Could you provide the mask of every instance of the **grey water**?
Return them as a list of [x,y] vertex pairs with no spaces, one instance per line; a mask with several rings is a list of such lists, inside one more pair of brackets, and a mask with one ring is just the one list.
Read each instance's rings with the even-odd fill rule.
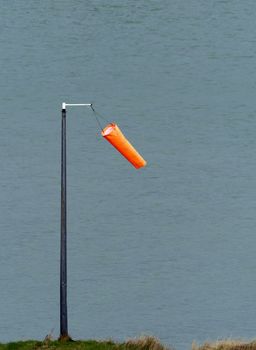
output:
[[90,108],[68,108],[68,296],[69,332],[73,338],[123,340],[145,334],[156,336],[165,344],[179,350],[190,349],[193,341],[198,343],[225,338],[254,339],[256,334],[255,312],[256,308],[256,138],[255,59],[256,51],[255,24],[256,2],[252,0],[171,0],[110,1],[104,0],[0,1],[0,46],[1,50],[0,109],[0,287],[0,342],[22,339],[43,339],[48,333],[59,336],[60,146],[61,103],[94,103],[95,108],[109,122],[116,121],[125,134],[148,162],[147,168],[136,170],[100,137],[100,130]]

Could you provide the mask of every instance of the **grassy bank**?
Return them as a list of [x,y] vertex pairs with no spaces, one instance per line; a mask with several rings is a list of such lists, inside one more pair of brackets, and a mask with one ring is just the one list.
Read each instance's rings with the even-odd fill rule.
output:
[[[123,343],[119,343],[111,341],[95,341],[91,340],[85,341],[74,341],[64,342],[47,339],[43,341],[32,341],[13,342],[5,344],[0,344],[0,350],[170,350],[159,342],[159,340],[153,337],[142,337],[137,339],[133,339]],[[199,346],[193,342],[191,349],[194,350],[256,350],[256,341],[250,342],[227,340],[208,343]]]
[[41,342],[36,341],[13,342],[6,344],[0,344],[0,350],[169,350],[159,342],[156,338],[152,337],[141,337],[141,338],[130,340],[124,343],[119,343],[111,341],[94,341],[90,340],[86,341],[72,341],[64,342],[47,339]]

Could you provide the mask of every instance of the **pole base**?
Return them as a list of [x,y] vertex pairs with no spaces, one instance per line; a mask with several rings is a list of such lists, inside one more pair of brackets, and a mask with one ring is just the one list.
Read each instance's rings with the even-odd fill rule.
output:
[[71,342],[74,340],[67,334],[65,335],[60,335],[58,339],[58,341],[63,342]]

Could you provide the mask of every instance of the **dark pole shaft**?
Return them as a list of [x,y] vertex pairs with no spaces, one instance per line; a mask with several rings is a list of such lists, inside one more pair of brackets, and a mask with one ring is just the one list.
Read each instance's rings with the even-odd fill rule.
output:
[[60,260],[60,338],[68,338],[68,327],[67,304],[67,207],[66,184],[66,109],[62,109],[62,122],[61,145],[61,237]]

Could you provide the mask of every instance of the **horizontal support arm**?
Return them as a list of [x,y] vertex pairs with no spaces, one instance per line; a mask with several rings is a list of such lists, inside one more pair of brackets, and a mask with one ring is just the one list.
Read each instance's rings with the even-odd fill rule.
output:
[[92,105],[92,103],[88,104],[84,104],[84,103],[79,104],[67,103],[63,102],[62,105],[62,109],[65,110],[67,106],[80,106],[91,107]]

